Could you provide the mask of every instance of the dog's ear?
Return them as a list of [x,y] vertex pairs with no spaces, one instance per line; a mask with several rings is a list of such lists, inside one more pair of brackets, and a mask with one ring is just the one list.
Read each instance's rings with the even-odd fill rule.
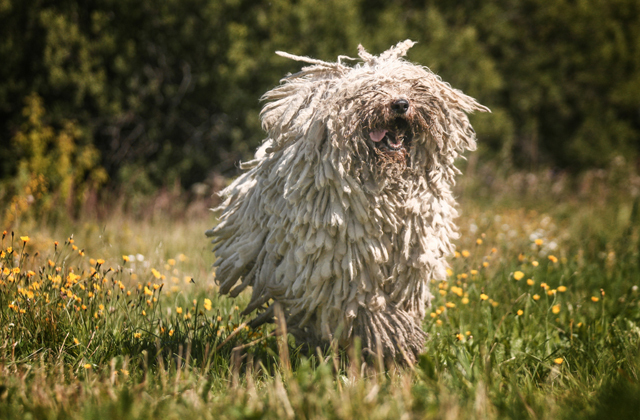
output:
[[438,122],[443,130],[442,134],[449,146],[454,148],[459,152],[476,149],[476,134],[469,121],[468,115],[476,111],[485,112],[491,112],[489,108],[480,104],[473,98],[465,94],[461,91],[453,88],[447,83],[440,81],[442,87],[439,91],[439,99],[443,101],[445,105]]
[[328,110],[322,107],[322,102],[334,83],[331,78],[321,77],[303,77],[305,78],[284,79],[282,84],[263,95],[262,100],[268,101],[261,111],[260,116],[262,123],[262,127],[273,141],[271,150],[275,151],[301,138],[305,138],[309,146],[318,145],[322,142],[325,133],[324,124]]

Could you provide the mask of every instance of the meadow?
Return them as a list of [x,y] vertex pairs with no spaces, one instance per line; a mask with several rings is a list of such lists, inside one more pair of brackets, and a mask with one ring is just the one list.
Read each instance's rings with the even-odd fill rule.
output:
[[364,365],[356,348],[349,355],[331,348],[304,355],[280,325],[250,331],[239,313],[247,298],[242,295],[235,300],[216,294],[214,258],[203,232],[216,222],[213,214],[203,212],[191,217],[169,217],[161,213],[139,218],[118,210],[105,217],[81,217],[65,224],[24,223],[2,233],[0,260],[0,419],[170,419],[191,418],[214,419],[300,418],[371,419],[510,419],[636,418],[640,404],[640,184],[638,176],[621,170],[593,171],[574,178],[550,172],[512,174],[494,182],[480,169],[468,168],[457,191],[460,201],[460,233],[447,281],[432,282],[433,303],[423,326],[430,336],[417,365],[386,370],[376,364]]

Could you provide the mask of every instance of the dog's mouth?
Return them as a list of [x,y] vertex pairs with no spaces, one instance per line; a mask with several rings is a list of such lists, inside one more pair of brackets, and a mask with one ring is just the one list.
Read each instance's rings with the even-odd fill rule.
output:
[[373,141],[375,146],[381,151],[389,153],[400,152],[408,148],[412,139],[412,131],[410,125],[404,118],[398,117],[391,121],[391,124],[386,128],[380,128],[369,132],[369,138]]

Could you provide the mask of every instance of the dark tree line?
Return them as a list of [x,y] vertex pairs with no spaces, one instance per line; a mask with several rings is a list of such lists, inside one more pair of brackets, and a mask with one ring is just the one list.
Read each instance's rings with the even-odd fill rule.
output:
[[[71,173],[76,188],[99,169],[109,176],[95,180],[94,185],[134,183],[141,189],[181,182],[184,187],[205,179],[212,171],[233,174],[237,160],[248,157],[263,137],[258,119],[260,95],[300,65],[274,55],[276,49],[332,61],[340,54],[355,56],[359,42],[376,54],[406,37],[418,41],[408,58],[424,65],[491,108],[494,113],[473,118],[481,142],[481,157],[528,168],[541,165],[573,170],[604,166],[617,154],[634,161],[640,151],[640,3],[636,0],[514,0],[483,1],[243,0],[0,0],[0,179],[6,199],[11,189],[24,188],[29,171],[54,171],[41,168],[32,160],[67,153]],[[40,139],[44,151],[32,150],[24,138]],[[34,119],[33,98],[41,100],[42,112]],[[22,171],[21,186],[6,187]],[[65,149],[64,138],[71,138],[72,150]]]

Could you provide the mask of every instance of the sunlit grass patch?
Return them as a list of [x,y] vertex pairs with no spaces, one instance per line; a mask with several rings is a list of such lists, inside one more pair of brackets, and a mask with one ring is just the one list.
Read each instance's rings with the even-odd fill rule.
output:
[[445,417],[458,418],[582,418],[594,412],[611,388],[630,401],[640,391],[638,353],[640,335],[638,226],[596,234],[546,214],[508,209],[472,213],[459,221],[462,235],[445,280],[431,282],[432,303],[422,327],[430,334],[424,352],[415,366],[381,371],[377,366],[364,366],[356,348],[341,353],[328,349],[307,352],[275,334],[272,326],[251,331],[240,311],[248,297],[242,293],[236,300],[217,295],[211,264],[214,258],[202,234],[206,225],[200,221],[164,226],[165,236],[152,225],[124,220],[110,221],[102,228],[87,222],[72,236],[38,232],[5,233],[0,250],[0,418],[18,418],[28,413],[66,418],[98,418],[108,412],[119,418],[249,418],[403,418]]

